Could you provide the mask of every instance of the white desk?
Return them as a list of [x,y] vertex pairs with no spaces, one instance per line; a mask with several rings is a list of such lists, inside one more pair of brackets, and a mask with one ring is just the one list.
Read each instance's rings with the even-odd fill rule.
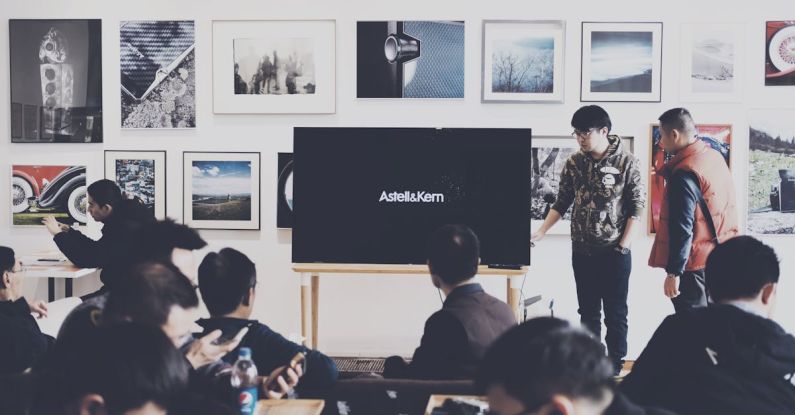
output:
[[39,258],[45,258],[41,256],[27,256],[20,259],[27,270],[24,276],[34,278],[48,278],[48,302],[55,301],[55,279],[63,279],[65,287],[65,297],[69,297],[73,296],[73,280],[89,275],[97,271],[97,268],[80,268],[69,262],[55,262],[51,265],[43,265],[35,262]]

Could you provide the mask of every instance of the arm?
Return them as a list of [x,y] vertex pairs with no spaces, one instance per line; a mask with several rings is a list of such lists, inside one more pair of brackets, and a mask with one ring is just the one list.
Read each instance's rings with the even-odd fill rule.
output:
[[641,179],[638,160],[634,157],[632,157],[626,170],[625,186],[622,195],[625,199],[625,204],[629,207],[628,211],[630,216],[627,220],[621,239],[619,243],[622,247],[629,247],[635,235],[635,230],[640,221],[640,217],[645,206],[645,194]]
[[102,238],[96,241],[89,238],[80,232],[75,230],[70,230],[58,233],[54,236],[54,240],[60,251],[72,262],[77,266],[87,268],[102,267],[105,265],[108,253],[107,242]]
[[666,270],[669,275],[681,275],[684,271],[691,249],[695,216],[695,210],[698,204],[700,189],[692,173],[675,173],[668,182],[667,187],[669,214],[668,228],[669,232],[669,253]]
[[333,360],[321,352],[310,349],[290,341],[264,325],[260,325],[256,332],[252,334],[253,356],[258,369],[265,374],[280,366],[287,364],[294,355],[302,351],[306,356],[306,370],[301,379],[298,389],[320,389],[332,386],[338,378],[338,369]]

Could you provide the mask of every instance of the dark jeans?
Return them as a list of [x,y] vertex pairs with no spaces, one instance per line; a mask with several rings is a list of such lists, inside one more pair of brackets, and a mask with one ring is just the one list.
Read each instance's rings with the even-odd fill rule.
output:
[[685,271],[680,277],[679,289],[680,293],[678,296],[671,299],[677,314],[686,311],[696,308],[707,306],[707,296],[705,290],[705,277],[704,270],[696,271]]
[[629,278],[631,271],[631,253],[624,255],[611,249],[607,249],[587,254],[573,252],[572,262],[577,290],[580,317],[582,325],[591,331],[597,338],[601,339],[601,309],[604,304],[605,317],[607,352],[613,363],[615,369],[619,371],[627,352],[628,312],[627,299]]

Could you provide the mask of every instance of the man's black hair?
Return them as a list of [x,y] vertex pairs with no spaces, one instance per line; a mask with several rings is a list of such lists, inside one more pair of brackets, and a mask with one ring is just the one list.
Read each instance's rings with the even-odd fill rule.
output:
[[130,320],[159,327],[167,322],[172,306],[177,306],[184,309],[196,308],[199,304],[199,299],[195,289],[190,282],[188,278],[169,262],[145,262],[134,265],[115,285],[113,290],[109,294],[103,315],[103,319],[114,321]]
[[92,184],[88,186],[87,191],[88,195],[100,206],[108,205],[114,208],[122,199],[121,190],[115,182],[107,179],[102,179],[92,183]]
[[573,114],[571,121],[571,126],[577,130],[584,132],[594,128],[599,129],[606,127],[609,133],[613,127],[608,113],[601,107],[597,105],[588,105],[580,108]]
[[103,397],[107,414],[120,414],[140,407],[149,402],[168,410],[187,390],[189,368],[184,357],[173,345],[160,328],[133,322],[123,322],[96,329],[86,334],[91,337],[70,359],[57,362],[51,374],[53,380],[49,384],[56,390],[44,391],[42,398],[60,401],[58,405],[62,411],[64,405],[74,402],[89,394],[97,394]]
[[206,255],[199,267],[198,272],[199,288],[205,304],[213,317],[223,316],[232,312],[241,304],[249,305],[250,300],[249,295],[250,289],[256,285],[256,271],[255,264],[244,254],[232,248],[225,248],[217,253],[213,252]]
[[445,284],[453,285],[476,276],[479,260],[480,250],[478,237],[471,229],[464,225],[444,225],[432,233],[427,243],[427,259],[431,273],[440,278]]
[[542,317],[530,320],[507,331],[486,352],[477,377],[477,385],[483,392],[494,386],[500,386],[513,398],[523,403],[526,411],[535,411],[550,401],[554,395],[564,395],[573,399],[589,399],[595,401],[603,399],[605,392],[611,390],[614,386],[612,365],[604,354],[601,344],[587,332],[570,327],[566,321],[550,317]]
[[[0,246],[0,278],[6,272],[12,271],[15,265],[16,261],[15,257],[15,253],[11,247]],[[6,288],[1,278],[0,279],[0,289],[4,289]]]
[[683,134],[690,132],[695,132],[695,125],[692,116],[688,110],[684,108],[673,108],[665,112],[659,117],[660,127],[667,132],[670,132],[675,129],[676,130]]
[[765,284],[778,282],[780,273],[779,260],[773,248],[750,236],[738,236],[721,243],[712,251],[708,257],[705,269],[705,285],[713,301],[719,302],[750,298],[757,296]]
[[176,248],[191,250],[196,250],[204,248],[207,244],[195,230],[186,225],[177,223],[171,219],[165,219],[144,224],[134,233],[133,237],[135,241],[135,253],[133,254],[138,261],[163,261],[170,262],[173,251]]

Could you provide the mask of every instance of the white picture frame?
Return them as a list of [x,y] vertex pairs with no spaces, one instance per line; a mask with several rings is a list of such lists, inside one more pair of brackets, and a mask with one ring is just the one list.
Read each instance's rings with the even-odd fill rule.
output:
[[743,84],[745,76],[746,56],[745,47],[746,25],[742,23],[683,23],[681,27],[680,50],[680,100],[684,102],[741,102],[743,97]]
[[663,22],[582,22],[581,77],[580,98],[582,102],[661,102],[662,39],[663,29]]
[[[336,112],[336,70],[335,66],[336,20],[213,20],[212,25],[213,47],[212,51],[213,69],[213,113],[220,114],[331,114]],[[268,55],[268,65],[273,64],[277,69],[268,69],[268,75],[255,82],[258,68],[264,68],[263,62]],[[236,65],[240,72],[240,81],[251,87],[246,89],[246,93],[236,92],[237,76],[235,69]],[[272,63],[270,55],[275,56],[273,60],[281,63]],[[257,94],[247,93],[254,90],[262,92]],[[287,74],[293,78],[290,82]],[[282,57],[278,57],[280,49]]]
[[259,230],[261,226],[261,152],[191,152],[185,151],[183,155],[183,224],[199,229],[244,230]]
[[[481,102],[555,102],[560,103],[564,102],[564,90],[565,72],[564,67],[566,22],[561,20],[484,20],[482,27],[482,57]],[[511,69],[515,66],[521,67],[515,72]]]

